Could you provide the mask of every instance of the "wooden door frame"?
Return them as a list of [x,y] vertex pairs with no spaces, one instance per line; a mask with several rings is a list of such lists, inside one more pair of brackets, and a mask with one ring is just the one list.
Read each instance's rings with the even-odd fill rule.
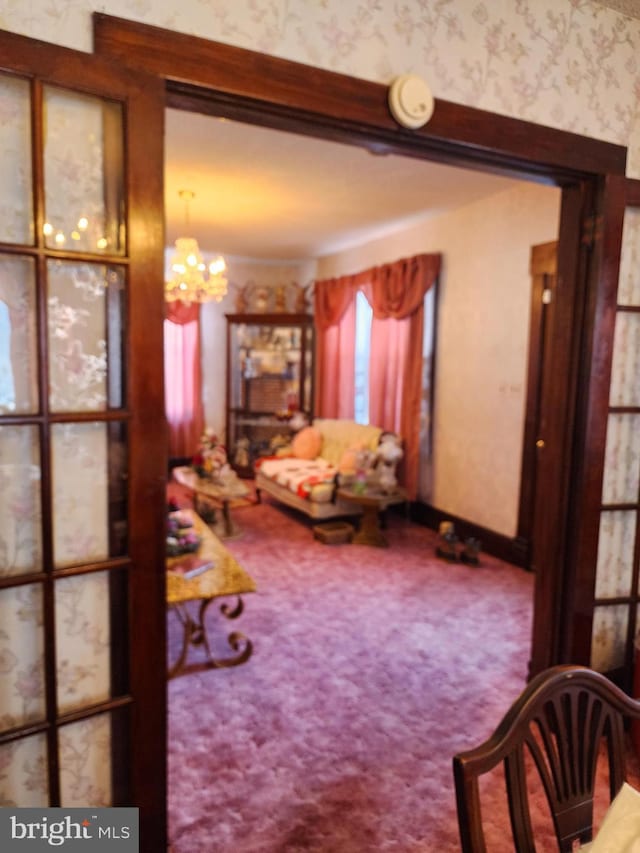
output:
[[[162,367],[164,300],[162,288],[164,240],[163,209],[163,157],[164,89],[157,76],[142,73],[135,79],[120,63],[2,30],[1,35],[0,70],[30,81],[32,94],[47,84],[121,103],[125,106],[124,139],[126,162],[136,166],[125,171],[125,212],[127,248],[126,256],[76,253],[78,261],[112,264],[126,270],[128,301],[122,313],[129,343],[125,361],[123,402],[120,407],[94,413],[52,413],[47,410],[47,363],[40,364],[41,404],[37,414],[2,417],[2,424],[34,424],[42,431],[43,545],[45,660],[50,661],[55,652],[53,581],[91,571],[110,572],[111,694],[104,702],[64,714],[58,713],[55,669],[46,673],[47,720],[30,725],[30,734],[43,731],[55,747],[58,726],[101,713],[112,715],[113,804],[140,808],[140,834],[145,852],[166,847],[166,753],[157,745],[166,741],[166,609],[164,585],[164,533],[166,514],[166,440]],[[82,566],[57,569],[53,563],[52,513],[46,500],[51,491],[50,447],[46,446],[46,428],[49,424],[94,421],[128,432],[128,457],[126,461],[128,525],[128,553]],[[43,164],[40,148],[32,147],[34,207],[37,215],[32,246],[1,244],[2,253],[32,257],[39,266],[43,283],[46,260],[64,255],[45,246],[43,236]],[[53,777],[59,772],[56,753],[48,766],[51,805],[59,806],[60,790]],[[32,119],[36,139],[43,134],[43,112],[33,106]],[[44,307],[38,320],[40,350],[46,351],[46,319]],[[118,759],[131,759],[126,779],[118,766]],[[110,471],[109,481],[120,500],[121,484],[113,482]],[[0,588],[16,581],[16,577],[1,579]],[[124,586],[113,579],[125,575],[129,581]],[[151,125],[158,133],[149,139],[146,132]],[[116,714],[127,718],[128,725],[115,718]]]
[[572,602],[565,581],[573,569],[566,561],[576,555],[573,528],[578,500],[573,479],[589,455],[587,423],[599,414],[583,404],[588,383],[589,354],[595,327],[592,306],[618,267],[615,228],[609,231],[607,225],[591,234],[590,224],[616,212],[600,189],[608,176],[625,176],[626,149],[620,146],[437,99],[433,117],[425,127],[414,131],[398,127],[387,108],[387,86],[216,42],[97,13],[93,15],[95,51],[159,75],[166,82],[167,106],[356,145],[377,153],[391,153],[548,183],[562,188],[558,257],[557,330],[551,353],[558,370],[547,393],[547,451],[539,473],[538,490],[544,497],[539,514],[534,559],[538,568],[535,587],[531,672],[565,659],[570,641],[566,629],[566,609]]

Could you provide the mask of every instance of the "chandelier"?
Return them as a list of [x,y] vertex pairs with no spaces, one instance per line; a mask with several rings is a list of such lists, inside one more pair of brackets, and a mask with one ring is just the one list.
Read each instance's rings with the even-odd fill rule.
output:
[[[171,259],[170,276],[165,282],[165,299],[170,302],[180,300],[188,304],[194,302],[220,301],[227,294],[228,282],[225,276],[226,264],[222,256],[218,256],[206,266],[196,239],[182,236],[175,241],[175,253]],[[195,197],[191,190],[181,190],[178,195],[185,201],[185,216],[187,231],[189,226],[189,202]]]

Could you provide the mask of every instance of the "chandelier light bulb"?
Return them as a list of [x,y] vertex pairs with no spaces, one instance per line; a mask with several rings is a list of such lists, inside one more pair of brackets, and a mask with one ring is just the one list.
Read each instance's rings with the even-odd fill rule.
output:
[[224,260],[220,255],[216,259],[211,262],[209,266],[209,270],[212,275],[218,275],[222,273],[226,270],[226,264]]

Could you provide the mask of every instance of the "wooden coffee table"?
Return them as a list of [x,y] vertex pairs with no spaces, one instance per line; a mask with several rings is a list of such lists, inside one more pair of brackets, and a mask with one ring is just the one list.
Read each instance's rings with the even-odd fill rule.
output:
[[[174,570],[185,557],[167,557],[166,562],[166,604],[174,609],[183,629],[182,647],[178,659],[169,667],[168,678],[209,668],[221,668],[235,666],[246,662],[251,656],[253,647],[251,641],[239,632],[235,631],[228,635],[228,644],[237,655],[225,658],[214,658],[211,650],[204,620],[207,609],[215,598],[236,597],[236,602],[234,606],[224,601],[220,606],[220,612],[226,619],[237,619],[245,609],[241,595],[257,591],[255,583],[219,539],[193,510],[180,510],[180,516],[188,515],[193,523],[193,530],[202,539],[197,556],[213,561],[213,567],[188,580]],[[201,663],[186,663],[190,646],[205,648],[206,660]]]
[[212,529],[220,538],[227,539],[240,536],[241,530],[231,517],[231,506],[236,502],[245,503],[250,493],[250,489],[237,476],[226,482],[215,482],[206,478],[199,477],[195,470],[187,466],[173,468],[173,478],[180,484],[191,490],[194,494],[196,511],[204,512],[204,508],[199,505],[199,498],[203,499],[205,504],[213,503],[214,507],[221,508],[223,518],[219,521],[214,518],[210,525]]
[[344,487],[338,489],[337,494],[344,501],[361,506],[362,512],[359,529],[352,539],[352,544],[361,544],[379,547],[388,547],[388,542],[381,529],[380,522],[380,513],[386,510],[388,506],[407,502],[407,492],[399,487],[390,494],[374,490],[368,490],[362,493]]

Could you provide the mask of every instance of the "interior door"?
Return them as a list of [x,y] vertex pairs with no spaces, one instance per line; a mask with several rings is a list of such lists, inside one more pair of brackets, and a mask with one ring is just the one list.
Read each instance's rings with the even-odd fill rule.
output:
[[517,542],[523,558],[523,564],[528,567],[531,559],[531,543],[536,490],[536,455],[539,448],[541,402],[545,385],[549,383],[549,375],[545,376],[544,367],[553,367],[549,363],[550,328],[552,324],[553,299],[557,283],[557,241],[532,246],[530,260],[531,290],[527,392],[521,475],[520,499],[517,534]]
[[164,543],[164,484],[166,460],[162,371],[163,273],[162,142],[164,91],[160,81],[137,70],[134,75],[110,61],[0,31],[0,137],[2,189],[0,215],[0,804],[24,806],[139,805],[143,850],[158,851],[166,847]]

